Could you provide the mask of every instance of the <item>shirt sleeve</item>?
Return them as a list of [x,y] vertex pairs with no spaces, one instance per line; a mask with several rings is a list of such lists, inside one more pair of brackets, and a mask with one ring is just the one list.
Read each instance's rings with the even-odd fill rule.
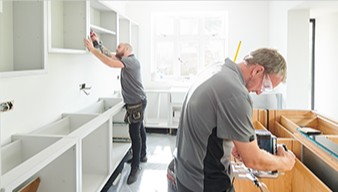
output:
[[127,68],[132,70],[136,70],[140,67],[133,61],[135,60],[131,58],[133,57],[123,57],[121,60],[121,61],[124,65],[126,69]]
[[252,122],[252,112],[253,110],[251,98],[247,94],[242,96],[238,96],[228,99],[222,100],[219,104],[217,110],[217,137],[224,139],[235,140],[243,142],[251,142],[255,137],[255,133],[254,128]]

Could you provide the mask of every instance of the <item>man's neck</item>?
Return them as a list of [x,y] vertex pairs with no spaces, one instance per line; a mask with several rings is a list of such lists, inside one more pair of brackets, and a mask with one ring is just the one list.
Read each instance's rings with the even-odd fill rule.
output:
[[241,70],[242,74],[244,78],[244,82],[247,83],[247,81],[251,78],[250,75],[251,69],[250,71],[250,67],[249,64],[248,66],[246,62],[242,61],[239,63],[238,64]]
[[134,54],[130,52],[126,53],[128,52],[124,53],[123,57],[128,57]]

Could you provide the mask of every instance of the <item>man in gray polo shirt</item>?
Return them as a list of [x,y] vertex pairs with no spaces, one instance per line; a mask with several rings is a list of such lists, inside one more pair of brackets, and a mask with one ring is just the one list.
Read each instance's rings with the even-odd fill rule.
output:
[[[143,123],[143,115],[147,102],[145,93],[143,87],[141,77],[140,63],[132,52],[132,46],[127,43],[120,43],[116,50],[116,54],[114,55],[100,43],[98,38],[93,31],[90,38],[84,40],[85,45],[91,53],[92,53],[105,64],[110,67],[117,68],[121,68],[121,78],[122,96],[128,112],[126,120],[129,124],[129,134],[131,139],[133,156],[131,160],[131,170],[127,180],[127,184],[131,184],[135,182],[140,172],[140,162],[147,162],[146,151],[146,132]],[[94,40],[96,43],[97,50],[94,46]]]
[[286,63],[284,59],[276,50],[264,48],[255,50],[245,57],[243,61],[237,64],[229,59],[225,60],[224,64],[216,65],[203,74],[187,93],[183,106],[177,134],[177,154],[175,154],[175,170],[177,182],[178,192],[184,192],[188,191],[197,192],[214,192],[233,191],[231,171],[229,167],[230,163],[231,154],[243,161],[246,166],[258,170],[282,170],[284,171],[292,169],[295,161],[295,155],[290,151],[285,151],[282,147],[278,147],[277,155],[273,155],[259,148],[257,144],[254,128],[251,121],[253,109],[251,99],[249,93],[254,92],[259,95],[266,89],[272,89],[286,79]]

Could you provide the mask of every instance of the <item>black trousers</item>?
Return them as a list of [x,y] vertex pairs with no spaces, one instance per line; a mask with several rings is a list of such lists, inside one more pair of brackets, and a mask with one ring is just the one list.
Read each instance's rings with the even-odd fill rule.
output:
[[[133,156],[131,164],[131,169],[139,168],[140,163],[140,159],[146,156],[146,133],[143,121],[141,121],[141,122],[129,124],[129,134],[131,139],[132,151]],[[146,100],[142,100],[143,111],[143,113],[147,104],[147,100],[145,99]]]

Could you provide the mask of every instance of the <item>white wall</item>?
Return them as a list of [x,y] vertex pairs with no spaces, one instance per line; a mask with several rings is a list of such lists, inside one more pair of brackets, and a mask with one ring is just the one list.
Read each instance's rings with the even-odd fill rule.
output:
[[[269,29],[269,47],[276,48],[287,60],[288,56],[287,52],[288,24],[288,10],[289,10],[302,3],[301,1],[271,1],[269,4],[269,21],[268,25]],[[283,107],[286,108],[291,106],[287,101],[288,96],[287,93],[287,82],[291,82],[288,79],[286,83],[281,83],[277,88],[276,86],[276,91],[283,94]],[[288,78],[293,76],[289,71]],[[292,95],[288,97],[292,100]],[[289,64],[288,59],[287,62]]]
[[[119,84],[116,80],[116,76],[119,72],[119,70],[107,67],[101,63],[91,54],[78,54],[74,55],[68,54],[48,54],[47,70],[46,73],[40,75],[6,78],[0,79],[0,101],[14,100],[14,107],[12,111],[1,113],[1,140],[3,144],[9,141],[11,135],[17,133],[26,133],[45,125],[60,118],[62,113],[69,112],[75,112],[96,101],[98,97],[111,96]],[[79,83],[90,83],[92,87],[89,97],[79,90]]]
[[[308,22],[309,18],[316,18],[316,26],[316,68],[315,109],[317,112],[330,117],[334,119],[338,119],[338,110],[337,112],[338,103],[336,99],[338,94],[334,84],[337,80],[337,68],[335,63],[336,59],[336,53],[338,42],[337,24],[338,2],[336,1],[271,1],[269,9],[270,11],[269,15],[270,19],[269,24],[269,40],[270,46],[279,48],[279,50],[287,56],[288,68],[288,77],[287,84],[283,87],[286,98],[287,109],[310,109],[310,93],[311,89],[310,85],[311,81],[310,74],[310,52],[308,40],[309,25]],[[330,82],[334,83],[328,86]],[[333,80],[328,79],[330,76]]]
[[335,13],[326,12],[316,16],[316,47],[315,64],[316,62],[315,83],[316,87],[315,88],[316,93],[315,96],[315,110],[331,117],[338,120],[338,91],[337,87],[338,77],[337,73],[338,71],[337,59],[338,41],[338,12],[337,9]]
[[[15,105],[12,111],[0,114],[1,144],[9,141],[11,135],[15,133],[25,133],[31,131],[60,118],[63,112],[74,112],[96,101],[98,97],[111,96],[120,84],[116,78],[119,71],[105,66],[90,54],[79,54],[75,55],[63,54],[48,54],[47,70],[45,74],[30,76],[7,78],[0,79],[0,101],[14,100]],[[229,55],[231,59],[234,55],[237,47],[238,41],[242,40],[242,44],[238,59],[242,58],[246,53],[255,48],[267,46],[276,48],[289,59],[294,60],[302,49],[294,49],[294,56],[290,55],[288,40],[288,14],[290,9],[303,11],[307,9],[311,10],[318,6],[319,0],[316,5],[312,2],[272,1],[201,1],[180,2],[176,1],[168,2],[134,1],[126,4],[125,14],[130,17],[139,24],[140,35],[139,48],[139,56],[142,66],[143,78],[146,86],[158,86],[150,84],[150,62],[151,58],[150,51],[151,47],[150,42],[150,15],[152,11],[186,11],[187,8],[194,11],[227,10],[229,18]],[[298,80],[308,83],[301,78],[307,78],[302,68],[299,69],[300,62],[291,62],[289,67],[287,87],[288,91],[287,98],[287,108],[309,108],[308,101],[304,101],[303,92],[308,93],[308,86],[296,85]],[[332,98],[326,97],[318,101],[318,109],[332,116],[337,116],[337,90],[331,87]],[[327,72],[338,71],[333,67],[325,64],[335,64],[334,53],[325,52],[317,57],[322,61],[324,70],[318,70],[326,76],[337,77]],[[330,28],[326,33],[332,32],[330,38],[322,40],[331,43],[317,50],[337,50],[337,28]],[[79,83],[90,83],[92,87],[91,94],[87,96],[79,90]],[[325,8],[336,6],[335,2],[326,3]],[[323,83],[328,82],[322,77],[316,80],[323,79]],[[323,26],[330,26],[323,23]],[[325,29],[320,33],[324,34]]]
[[[257,48],[268,46],[268,1],[185,1],[130,1],[126,6],[126,14],[136,22],[139,26],[139,32],[140,36],[139,43],[139,59],[140,59],[143,71],[143,77],[146,87],[158,87],[159,85],[150,82],[151,48],[151,12],[187,12],[187,8],[190,11],[228,11],[229,24],[228,49],[229,47],[228,53],[230,58],[234,57],[237,47],[239,41],[242,41],[241,48],[238,55],[238,61],[242,58],[250,51]],[[159,86],[170,86],[162,84]]]
[[310,14],[309,10],[290,10],[288,13],[288,36],[287,43],[288,41],[287,50],[288,72],[287,98],[287,102],[288,108],[293,109],[311,109],[311,74],[310,51],[310,39],[309,35],[310,31],[310,26],[309,22]]

